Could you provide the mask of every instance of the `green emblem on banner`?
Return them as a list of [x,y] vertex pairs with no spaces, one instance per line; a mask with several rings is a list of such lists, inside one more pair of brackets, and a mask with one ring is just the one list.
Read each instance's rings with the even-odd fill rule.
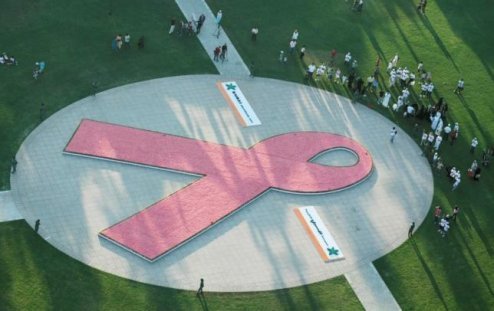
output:
[[331,248],[326,249],[328,250],[330,256],[333,255],[338,256],[338,254],[339,250],[338,250],[333,247]]

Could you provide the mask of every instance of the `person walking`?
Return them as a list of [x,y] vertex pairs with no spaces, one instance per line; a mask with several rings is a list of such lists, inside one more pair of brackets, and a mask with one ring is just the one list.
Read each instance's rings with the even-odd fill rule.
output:
[[435,147],[433,147],[435,151],[438,151],[440,146],[443,139],[441,135],[437,135],[435,139],[434,146]]
[[292,34],[291,40],[296,41],[298,40],[299,34],[298,30],[296,28]]
[[461,181],[460,177],[456,177],[455,180],[454,185],[453,183],[452,191],[455,191],[458,187]]
[[196,294],[196,296],[200,296],[199,295],[203,296],[204,280],[202,277],[200,280],[200,285],[198,290]]
[[300,50],[300,54],[299,56],[302,61],[305,55],[306,48],[305,45],[303,45]]
[[346,65],[347,67],[350,66],[350,62],[352,58],[351,53],[352,52],[349,52],[345,55],[344,60],[345,67]]
[[122,39],[122,35],[120,34],[119,33],[116,37],[116,42],[118,50],[120,50],[122,47],[123,42]]
[[44,119],[45,113],[45,105],[42,101],[40,108],[40,113],[39,120],[41,123]]
[[14,155],[11,160],[11,174],[15,174],[16,172],[16,168],[18,163]]
[[297,41],[293,40],[291,40],[289,44],[289,53],[292,54],[293,54],[293,51],[294,53],[296,47]]
[[426,15],[425,14],[425,8],[427,5],[427,0],[422,0],[422,14]]
[[214,50],[214,58],[213,60],[217,62],[219,61],[219,57],[221,52],[221,46],[217,46]]
[[454,91],[455,94],[462,95],[462,93],[464,89],[464,82],[463,78],[460,78]]
[[423,128],[420,144],[420,146],[426,145],[428,137],[428,135],[424,129]]
[[311,63],[308,67],[307,72],[307,77],[308,79],[312,79],[313,77],[313,75],[316,69],[316,67],[315,63]]
[[224,44],[221,48],[221,53],[219,57],[221,59],[222,63],[225,61],[227,53],[227,45],[225,42]]
[[251,30],[251,40],[255,42],[257,39],[258,31],[259,33],[258,27],[253,27]]
[[427,4],[427,0],[420,0],[419,5],[417,7],[417,11],[425,15],[425,9]]
[[474,137],[471,142],[470,151],[470,153],[474,154],[472,153],[474,153],[476,148],[478,145],[478,139],[475,137]]
[[284,51],[282,50],[281,49],[279,56],[279,62],[283,62],[284,55]]
[[456,204],[453,210],[452,217],[452,221],[455,221],[456,222],[457,217],[458,213],[459,215],[460,209]]
[[356,12],[360,12],[358,13],[362,12],[364,2],[362,1],[364,0],[359,0],[356,8]]
[[220,28],[221,24],[222,17],[223,15],[222,10],[220,10],[217,12],[216,19],[216,23],[218,28]]
[[408,231],[408,238],[411,238],[413,236],[413,232],[415,227],[415,222],[412,222],[412,223]]
[[127,34],[124,37],[124,44],[125,48],[128,48],[126,49],[130,48],[130,43],[131,35],[130,37],[129,33],[125,33]]
[[35,223],[35,228],[34,228],[36,233],[38,233],[40,225],[40,219],[37,219]]
[[202,27],[204,23],[206,18],[204,14],[201,14],[198,20],[196,30],[196,34],[199,34]]
[[438,224],[440,220],[442,214],[442,210],[440,206],[436,206],[434,212],[434,224]]
[[395,138],[397,134],[398,133],[396,128],[394,127],[392,127],[392,129],[390,133],[390,142],[393,143]]
[[175,18],[172,18],[170,22],[169,35],[171,35],[174,31],[176,26],[176,22]]

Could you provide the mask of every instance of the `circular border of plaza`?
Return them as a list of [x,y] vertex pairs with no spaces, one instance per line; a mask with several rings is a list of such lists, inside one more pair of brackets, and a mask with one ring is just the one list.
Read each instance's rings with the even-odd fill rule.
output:
[[[146,283],[182,289],[195,290],[199,279],[204,278],[210,291],[232,292],[270,290],[304,285],[332,278],[352,271],[388,253],[406,241],[409,226],[414,221],[418,226],[425,218],[432,202],[433,182],[430,166],[413,139],[400,130],[394,142],[390,142],[390,130],[395,124],[370,108],[329,92],[300,84],[264,78],[230,78],[214,75],[192,75],[157,79],[121,86],[78,101],[54,114],[34,130],[23,143],[17,154],[18,172],[11,177],[12,194],[19,210],[32,227],[37,219],[41,220],[39,234],[57,249],[90,266],[123,277]],[[328,132],[349,137],[359,142],[369,151],[373,160],[373,173],[364,181],[350,188],[331,193],[304,195],[270,190],[221,222],[154,262],[149,262],[98,236],[101,231],[178,191],[201,177],[115,162],[67,155],[62,152],[83,119],[89,119],[186,137],[238,147],[247,148],[267,138],[289,132],[308,131]],[[341,260],[324,262],[294,211],[302,206],[313,206],[345,255]],[[225,82],[235,80],[262,123],[257,126],[245,127],[241,125],[217,86],[217,81]],[[315,159],[316,163],[333,166],[350,165],[355,162],[355,154],[338,150],[326,153]]]

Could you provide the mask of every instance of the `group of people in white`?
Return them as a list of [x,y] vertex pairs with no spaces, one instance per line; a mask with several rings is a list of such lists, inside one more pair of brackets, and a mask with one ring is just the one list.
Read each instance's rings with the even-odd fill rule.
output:
[[[447,109],[447,104],[442,97],[436,104],[430,104],[435,87],[432,81],[432,74],[424,69],[424,64],[419,62],[416,73],[411,71],[408,67],[398,67],[399,57],[397,53],[388,64],[387,71],[389,75],[389,88],[398,87],[402,90],[395,103],[391,107],[394,112],[406,107],[403,116],[416,116],[418,105],[411,104],[411,90],[417,82],[416,77],[420,77],[420,99],[429,99],[427,103],[421,107],[431,123],[431,131],[423,131],[420,143],[423,148],[423,155],[428,157],[432,154],[431,164],[439,171],[446,168],[449,177],[452,181],[452,191],[456,190],[461,182],[461,171],[455,167],[445,166],[439,154],[440,147],[444,141],[448,141],[453,145],[459,136],[460,126],[458,122],[445,124],[443,120]],[[334,53],[332,52],[331,62],[318,65],[311,63],[307,69],[307,76],[317,81],[326,75],[330,82],[346,84],[349,78],[342,70],[334,65]],[[344,63],[352,75],[359,64],[353,57],[350,51],[344,55]],[[377,76],[380,58],[378,58],[374,75],[369,76],[366,81],[370,90],[378,90]],[[388,108],[392,96],[390,91],[381,91],[378,98],[378,103]],[[468,176],[478,181],[480,177],[480,170],[475,160],[471,167],[467,170]],[[464,88],[464,81],[461,77],[456,86],[455,94],[460,95]],[[473,154],[479,143],[475,136],[471,141],[470,152]],[[493,152],[484,151],[483,164],[487,165]],[[391,142],[393,142],[397,132],[394,127],[391,132]],[[449,225],[445,223],[443,227],[447,230]],[[280,55],[280,61],[286,56]]]
[[0,65],[17,65],[18,63],[16,59],[13,55],[9,56],[8,56],[6,52],[3,52],[1,56],[0,57]]
[[[323,62],[318,66],[313,62],[307,66],[307,74],[308,78],[313,78],[318,81],[325,77],[331,82],[346,85],[349,81],[349,75],[343,73],[339,67],[334,66],[334,56],[332,56],[331,62],[327,63]],[[351,52],[347,52],[344,57],[344,64],[348,69],[349,67],[350,73],[355,73],[355,71],[358,66],[358,61],[352,57]],[[367,83],[373,87],[373,90],[377,89],[378,85],[377,79],[373,76],[369,76],[367,79]]]

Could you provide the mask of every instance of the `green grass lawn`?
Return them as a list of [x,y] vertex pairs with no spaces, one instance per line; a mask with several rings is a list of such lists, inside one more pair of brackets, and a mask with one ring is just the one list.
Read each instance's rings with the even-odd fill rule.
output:
[[[468,153],[470,139],[475,135],[480,139],[480,148],[493,144],[494,109],[489,100],[494,97],[493,76],[494,56],[491,52],[494,40],[488,31],[493,25],[494,1],[429,0],[426,18],[416,14],[414,2],[407,0],[367,0],[362,15],[350,11],[351,1],[296,0],[244,1],[209,0],[212,11],[222,9],[225,30],[246,62],[255,62],[255,75],[305,83],[303,76],[306,63],[328,61],[330,49],[338,49],[338,64],[342,63],[343,54],[350,50],[359,61],[359,73],[364,77],[370,74],[379,55],[385,65],[396,52],[400,54],[400,64],[414,69],[420,59],[432,73],[436,88],[435,99],[442,95],[449,104],[448,120],[461,122],[460,140],[453,147],[444,142],[440,153],[446,163],[462,168],[463,180],[458,190],[451,193],[451,184],[443,172],[435,174],[435,192],[433,203],[450,211],[455,203],[463,208],[458,221],[447,238],[441,238],[429,217],[416,234],[413,242],[406,243],[390,254],[376,261],[376,266],[403,309],[433,310],[450,309],[488,310],[494,303],[494,230],[490,223],[494,218],[493,168],[484,169],[481,182],[470,181],[464,172],[476,156]],[[91,83],[96,80],[101,90],[133,82],[166,76],[217,72],[197,39],[169,37],[167,33],[170,16],[182,16],[172,0],[116,1],[7,0],[2,2],[0,13],[0,51],[15,55],[19,62],[17,67],[0,66],[0,189],[8,189],[10,159],[29,132],[39,124],[39,112],[41,101],[47,105],[46,116],[91,93]],[[36,310],[49,309],[162,309],[185,310],[203,308],[193,293],[145,285],[116,277],[85,266],[59,252],[41,239],[22,221],[0,224],[0,309]],[[308,286],[280,291],[245,294],[207,294],[208,309],[242,310],[247,309],[360,309],[360,304],[343,277]],[[307,46],[305,65],[293,55],[285,65],[278,62],[279,50],[287,50],[290,35],[296,27],[300,32],[299,42]],[[365,103],[392,119],[411,134],[415,122],[426,128],[426,122],[406,119],[374,104],[375,100],[371,95]],[[116,54],[111,49],[111,40],[117,33],[132,35],[132,48]],[[36,60],[47,61],[46,73],[37,82],[30,77]],[[466,88],[462,101],[452,93],[458,77],[465,77]],[[314,85],[348,96],[346,88],[322,81]],[[260,30],[257,42],[250,42],[250,30],[255,24]],[[136,42],[140,35],[146,36],[146,48],[137,51]],[[381,83],[388,80],[382,69]]]

